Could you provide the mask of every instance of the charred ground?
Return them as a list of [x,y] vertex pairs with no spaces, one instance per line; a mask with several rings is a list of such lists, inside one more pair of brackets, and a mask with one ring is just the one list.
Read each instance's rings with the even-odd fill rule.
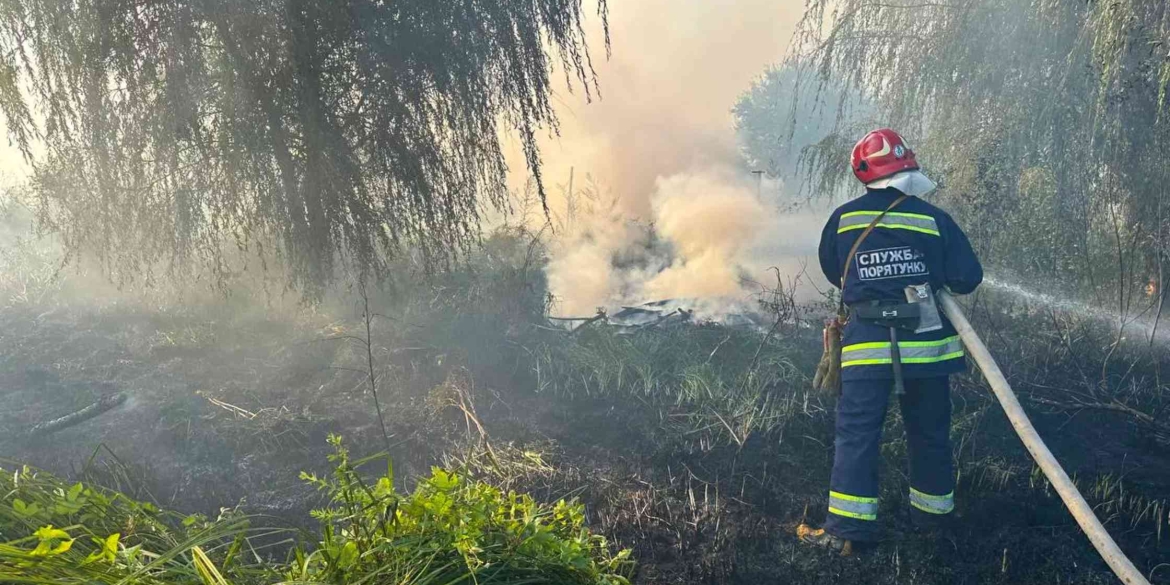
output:
[[[797,546],[792,531],[802,519],[821,520],[832,450],[832,398],[810,394],[808,380],[819,351],[817,329],[789,314],[766,341],[758,332],[711,323],[682,323],[630,331],[595,323],[571,335],[545,321],[545,294],[521,242],[497,243],[468,269],[374,294],[373,359],[394,462],[403,490],[437,464],[549,501],[575,496],[585,503],[590,527],[635,552],[638,583],[864,582],[869,583],[1112,583],[1113,578],[1032,464],[976,374],[956,381],[954,440],[959,472],[959,530],[953,539],[930,539],[912,531],[906,511],[903,443],[897,408],[890,409],[884,446],[882,511],[890,539],[863,559],[841,559]],[[364,326],[352,298],[312,309],[257,309],[241,301],[215,301],[181,308],[137,303],[10,303],[0,314],[1,452],[8,458],[101,485],[180,511],[212,513],[230,506],[260,516],[253,523],[314,529],[307,511],[322,504],[321,495],[297,476],[328,469],[328,433],[342,434],[358,456],[385,449],[369,390]],[[1164,427],[1107,404],[1158,412],[1164,392],[1159,375],[1165,356],[1130,342],[1111,354],[1112,364],[1086,358],[1093,343],[1108,342],[1109,329],[1059,314],[1043,314],[985,292],[971,307],[1046,439],[1124,548],[1154,583],[1170,583],[1166,490],[1170,483]],[[110,392],[126,392],[127,403],[98,417],[42,438],[27,433],[36,424],[77,409]]]

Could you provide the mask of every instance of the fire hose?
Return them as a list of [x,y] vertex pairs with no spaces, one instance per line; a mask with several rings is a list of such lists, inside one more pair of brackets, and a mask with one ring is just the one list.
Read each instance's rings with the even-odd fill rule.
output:
[[1094,547],[1120,580],[1127,585],[1149,585],[1148,581],[1126,556],[1111,537],[1062,467],[1042,440],[1033,426],[1012,389],[988,350],[968,321],[956,301],[947,292],[939,292],[938,297],[943,311],[956,329],[969,352],[983,374],[1019,437]]

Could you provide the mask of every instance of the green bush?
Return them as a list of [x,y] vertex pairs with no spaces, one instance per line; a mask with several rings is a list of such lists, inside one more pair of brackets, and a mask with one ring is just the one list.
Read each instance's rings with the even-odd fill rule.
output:
[[526,495],[509,492],[436,468],[406,497],[394,491],[392,467],[371,486],[360,478],[339,439],[333,436],[335,472],[330,480],[305,473],[303,477],[331,495],[332,507],[313,513],[324,525],[322,543],[312,555],[299,554],[288,578],[295,580],[336,583],[354,583],[367,579],[396,583],[625,584],[631,565],[628,549],[611,556],[605,538],[590,533],[584,524],[584,509],[580,504],[560,501],[551,507],[540,505]]
[[604,537],[593,534],[585,527],[583,506],[570,501],[543,506],[526,495],[500,489],[437,468],[408,496],[395,491],[392,466],[372,484],[362,479],[355,468],[368,461],[352,462],[338,437],[329,438],[335,447],[333,476],[325,479],[304,473],[303,477],[328,495],[330,507],[312,512],[322,525],[320,545],[312,549],[294,548],[287,563],[265,562],[252,537],[280,534],[249,529],[247,517],[228,511],[214,521],[198,515],[182,516],[99,488],[67,483],[27,468],[0,474],[0,583],[57,584],[136,584],[202,583],[206,585],[289,582],[311,583],[454,584],[458,583],[625,585],[633,566],[627,549],[612,555]]
[[[74,583],[92,585],[111,583],[157,584],[199,582],[200,567],[194,555],[207,559],[203,549],[215,550],[221,566],[235,566],[247,527],[247,519],[231,511],[212,521],[198,515],[185,516],[161,510],[152,504],[135,501],[123,495],[78,483],[71,485],[47,474],[23,467],[14,471],[0,469],[0,583],[63,584]],[[254,581],[268,573],[264,567],[241,567],[238,572],[228,574]]]

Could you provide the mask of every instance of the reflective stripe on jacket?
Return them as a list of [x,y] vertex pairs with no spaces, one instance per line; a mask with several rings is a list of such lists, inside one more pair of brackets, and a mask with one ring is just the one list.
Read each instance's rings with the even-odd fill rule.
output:
[[[905,301],[904,290],[907,286],[928,283],[937,291],[946,287],[958,294],[969,294],[982,282],[983,271],[967,237],[948,214],[922,199],[911,197],[886,214],[862,243],[846,273],[844,300],[850,306],[873,301]],[[823,230],[819,250],[820,265],[827,279],[838,287],[849,250],[867,226],[901,194],[893,189],[867,190],[865,195],[843,204],[831,215]],[[951,374],[964,370],[963,348],[953,328],[944,315],[942,330],[920,334],[899,330],[899,347],[906,378],[917,378]],[[843,379],[884,379],[892,377],[889,329],[852,318],[845,328],[842,355]]]

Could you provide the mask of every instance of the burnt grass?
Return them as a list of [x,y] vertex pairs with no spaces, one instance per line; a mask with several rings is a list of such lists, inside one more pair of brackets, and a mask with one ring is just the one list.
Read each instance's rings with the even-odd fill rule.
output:
[[[474,303],[431,308],[401,307],[374,328],[375,361],[396,476],[406,484],[433,465],[450,465],[548,501],[573,496],[585,502],[592,528],[635,553],[638,583],[1114,583],[1110,573],[1034,466],[976,373],[956,379],[954,439],[959,475],[956,530],[946,538],[920,534],[909,523],[904,445],[897,408],[891,407],[883,450],[881,517],[888,537],[872,551],[848,560],[797,544],[793,531],[803,518],[818,524],[823,519],[832,449],[832,399],[807,393],[819,348],[819,332],[812,327],[786,326],[766,344],[756,367],[781,372],[752,382],[740,376],[762,339],[759,334],[711,325],[684,325],[620,336],[602,324],[570,337],[514,310]],[[293,316],[213,308],[149,309],[130,303],[44,307],[18,306],[0,310],[0,457],[117,489],[183,512],[214,513],[231,506],[257,515],[256,524],[311,528],[308,511],[322,502],[298,477],[299,472],[328,470],[326,435],[339,432],[359,456],[385,449],[369,393],[362,328],[351,312],[305,311]],[[1170,487],[1170,454],[1155,429],[1120,411],[1043,407],[1024,398],[1036,425],[1120,544],[1153,583],[1170,583],[1170,528],[1166,505]],[[1039,383],[1046,388],[1081,383],[1061,357],[1027,360],[1052,340],[1023,339],[1018,345],[992,343],[1023,394]],[[124,405],[83,423],[40,438],[27,433],[36,424],[72,412],[113,391],[128,394]],[[604,384],[590,378],[603,368],[589,361],[646,349],[644,354],[675,360],[656,375],[635,362]],[[672,390],[676,387],[738,389],[753,382],[760,390],[723,402]],[[1155,378],[1141,378],[1149,390],[1145,405],[1154,408],[1163,391]],[[1007,332],[1009,317],[980,316]]]

